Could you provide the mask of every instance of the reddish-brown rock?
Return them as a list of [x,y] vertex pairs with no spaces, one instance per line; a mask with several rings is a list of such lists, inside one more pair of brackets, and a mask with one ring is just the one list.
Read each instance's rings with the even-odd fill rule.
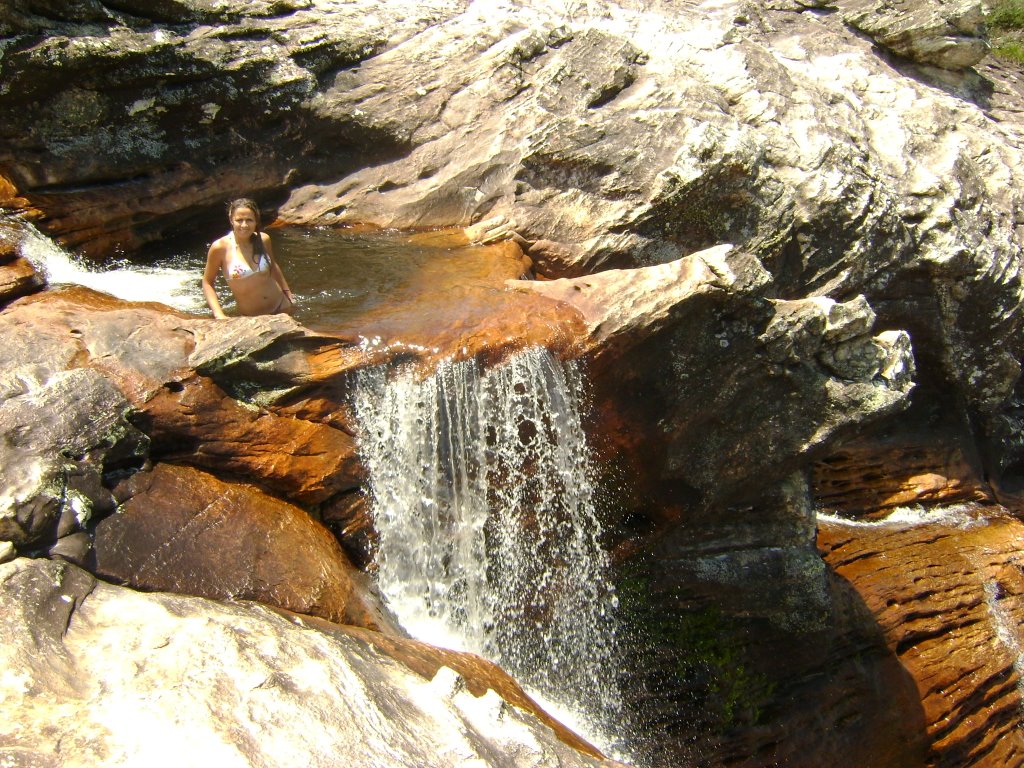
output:
[[166,387],[143,405],[139,423],[152,440],[154,454],[178,462],[185,462],[219,473],[238,475],[257,481],[279,493],[306,505],[317,504],[340,492],[357,487],[363,474],[355,440],[350,434],[326,425],[278,415],[264,408],[242,403],[226,394],[208,378],[195,376]]
[[1024,615],[1024,524],[998,508],[977,509],[914,524],[898,523],[855,524],[831,520],[819,521],[818,545],[828,564],[857,592],[880,629],[890,649],[916,684],[924,714],[929,750],[926,765],[1004,768],[1024,762],[1024,736],[1019,729],[1024,665],[1020,616]]
[[0,254],[0,302],[4,302],[36,291],[43,286],[44,281],[29,262],[21,258],[16,258],[7,263],[3,263],[2,254]]
[[353,624],[377,630],[398,631],[371,594],[368,580],[352,566],[329,531],[298,508],[267,495],[248,485],[226,482],[193,468],[161,464],[150,471],[136,474],[117,489],[118,496],[124,500],[118,512],[97,524],[95,540],[96,574],[145,590],[168,591],[220,599],[246,599],[304,614],[312,614],[337,623]]
[[928,437],[905,435],[898,439],[880,440],[868,439],[846,443],[825,459],[815,464],[811,471],[813,491],[820,509],[847,517],[877,518],[885,516],[898,506],[952,504],[967,502],[994,502],[991,488],[980,478],[976,463],[969,462],[959,441],[951,436],[939,440],[935,434]]

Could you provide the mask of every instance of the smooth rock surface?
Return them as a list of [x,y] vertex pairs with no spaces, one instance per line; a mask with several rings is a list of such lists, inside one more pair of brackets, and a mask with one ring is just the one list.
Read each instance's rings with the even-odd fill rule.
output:
[[21,559],[0,566],[0,659],[6,672],[0,679],[3,700],[19,717],[0,722],[0,761],[17,765],[94,767],[137,764],[256,766],[269,768],[299,762],[308,766],[365,765],[453,768],[467,766],[617,766],[564,744],[538,718],[502,700],[477,676],[469,692],[466,681],[439,660],[432,680],[402,665],[357,634],[321,630],[299,619],[294,621],[252,604],[223,604],[192,597],[140,593],[103,583],[71,565]]
[[225,482],[192,468],[159,464],[151,471],[139,472],[116,488],[120,503],[116,512],[98,523],[95,529],[95,574],[145,591],[155,590],[220,599],[250,600],[303,614],[319,616],[330,621],[400,634],[393,618],[386,614],[366,577],[351,564],[332,535],[303,510],[270,497],[251,486]]

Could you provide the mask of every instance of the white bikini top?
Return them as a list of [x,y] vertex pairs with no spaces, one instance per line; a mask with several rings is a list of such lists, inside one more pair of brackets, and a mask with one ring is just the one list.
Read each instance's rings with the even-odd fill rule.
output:
[[254,250],[259,251],[255,254],[256,260],[256,269],[251,268],[238,250],[237,245],[230,250],[228,261],[224,267],[226,277],[232,279],[245,278],[257,273],[268,273],[270,268],[270,261],[269,257],[262,247],[262,241],[257,237],[254,241]]

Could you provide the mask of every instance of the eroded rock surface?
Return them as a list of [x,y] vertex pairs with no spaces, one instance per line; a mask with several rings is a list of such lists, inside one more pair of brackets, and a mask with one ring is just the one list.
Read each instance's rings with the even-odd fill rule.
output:
[[1000,509],[953,509],[933,520],[927,515],[864,526],[838,520],[821,521],[818,542],[827,563],[857,592],[883,632],[887,646],[914,680],[920,695],[929,747],[928,765],[1018,765],[1024,752],[1018,721],[1022,698],[1020,659],[1020,603],[1024,590],[1021,556],[1024,531],[1019,520]]

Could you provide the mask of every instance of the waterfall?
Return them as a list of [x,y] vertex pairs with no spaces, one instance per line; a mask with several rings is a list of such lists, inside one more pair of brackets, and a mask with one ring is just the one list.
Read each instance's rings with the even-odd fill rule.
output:
[[559,362],[545,349],[530,349],[486,372],[474,361],[443,364],[433,376],[421,379],[411,369],[390,375],[380,367],[359,374],[355,407],[361,427],[360,448],[369,471],[369,492],[379,536],[377,556],[379,587],[405,627],[420,639],[473,651],[494,660],[542,698],[579,711],[589,728],[612,722],[620,706],[616,682],[615,593],[609,577],[609,559],[600,545],[601,526],[595,512],[591,467],[580,419],[580,380],[576,367]]

